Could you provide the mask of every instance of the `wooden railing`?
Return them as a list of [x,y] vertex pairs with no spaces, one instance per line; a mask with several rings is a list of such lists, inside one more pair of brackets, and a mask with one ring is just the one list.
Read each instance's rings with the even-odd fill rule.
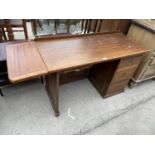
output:
[[83,33],[87,33],[94,32],[92,33],[99,32],[100,32],[100,30],[102,23],[102,18],[101,20],[97,19],[91,20],[93,19],[84,19],[83,21],[82,19],[81,29]]

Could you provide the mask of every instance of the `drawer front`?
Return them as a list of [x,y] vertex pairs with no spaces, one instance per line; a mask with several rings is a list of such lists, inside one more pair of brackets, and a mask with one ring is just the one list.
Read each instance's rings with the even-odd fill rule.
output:
[[124,81],[116,83],[111,84],[107,91],[107,93],[112,93],[116,91],[116,92],[120,90],[124,90],[124,89],[128,83],[129,80],[124,80]]
[[112,83],[120,82],[125,80],[129,80],[132,76],[136,69],[136,67],[131,67],[130,69],[126,69],[122,70],[116,72],[112,81]]
[[90,70],[88,67],[84,67],[86,68],[82,68],[69,71],[64,72],[60,74],[60,84],[64,84],[70,82],[82,79],[87,78],[88,75]]
[[131,57],[122,59],[118,67],[118,70],[120,70],[124,68],[135,66],[135,67],[140,63],[142,56],[134,56],[136,57]]
[[80,71],[88,69],[92,67],[92,65],[88,65],[88,66],[81,67],[67,70],[62,72],[63,73],[77,72],[81,72]]

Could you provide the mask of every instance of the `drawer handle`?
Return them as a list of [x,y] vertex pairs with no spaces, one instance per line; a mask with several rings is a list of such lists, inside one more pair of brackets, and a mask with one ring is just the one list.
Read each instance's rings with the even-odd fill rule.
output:
[[81,69],[76,69],[73,71],[77,72],[81,71]]

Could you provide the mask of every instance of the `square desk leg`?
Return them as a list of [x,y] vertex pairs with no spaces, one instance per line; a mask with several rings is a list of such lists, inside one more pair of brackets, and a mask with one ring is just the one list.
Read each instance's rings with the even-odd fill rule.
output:
[[48,95],[54,111],[56,117],[59,116],[59,104],[58,106],[59,102],[59,73],[56,73],[48,75],[45,77],[46,84],[45,85],[46,90]]

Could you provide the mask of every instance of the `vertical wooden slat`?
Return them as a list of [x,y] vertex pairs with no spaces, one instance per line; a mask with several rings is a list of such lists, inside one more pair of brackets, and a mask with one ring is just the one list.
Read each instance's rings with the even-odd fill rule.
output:
[[101,27],[102,23],[102,19],[98,21],[100,22],[99,23],[98,32],[100,32]]
[[88,19],[86,19],[85,24],[84,33],[88,32],[87,31],[88,23],[89,22]]
[[0,30],[0,42],[3,42],[3,33],[1,27]]
[[89,20],[88,29],[88,34],[90,31],[91,26],[92,22],[92,19]]
[[36,26],[36,20],[34,18],[31,22],[33,30],[34,35],[38,34],[37,33]]
[[98,20],[96,18],[95,21],[93,32],[96,32],[97,28]]
[[7,38],[4,28],[2,28],[2,32],[4,39],[4,41],[7,41]]
[[55,34],[57,34],[58,22],[57,18],[56,20],[55,18],[54,23]]
[[67,33],[70,33],[70,19],[67,19],[66,21],[67,29]]
[[9,41],[13,41],[14,40],[14,36],[13,31],[11,26],[10,21],[9,19],[4,19],[5,25],[6,23],[6,28],[8,33],[8,37]]
[[81,24],[81,30],[83,33],[84,25],[84,21],[86,20],[82,19]]
[[23,26],[25,37],[25,39],[28,39],[28,35],[27,30],[26,20],[22,19],[24,20],[22,20]]

